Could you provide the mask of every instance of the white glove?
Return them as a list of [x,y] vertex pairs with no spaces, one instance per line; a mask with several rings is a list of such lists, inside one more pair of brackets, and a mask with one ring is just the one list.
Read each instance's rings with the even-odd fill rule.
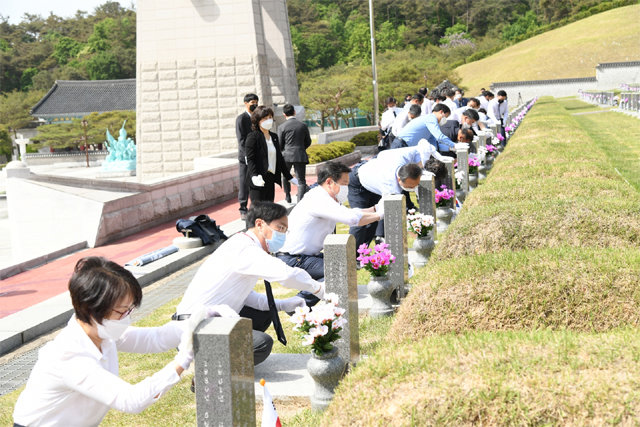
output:
[[174,359],[175,362],[185,370],[187,370],[193,360],[194,355],[193,348],[193,335],[194,331],[202,321],[210,316],[206,307],[200,306],[194,310],[189,318],[181,322],[180,322],[183,329],[181,340],[178,347],[178,353]]
[[375,211],[379,216],[381,220],[384,218],[384,202],[381,200],[379,203],[374,206]]
[[293,177],[293,178],[289,180],[290,184],[297,186],[299,185],[299,183],[296,177]]
[[313,295],[320,299],[323,299],[325,294],[325,283],[323,282],[317,282],[320,284],[320,288],[317,292],[313,292]]
[[192,362],[194,357],[194,354],[192,342],[192,338],[190,339],[191,343],[185,343],[185,336],[183,333],[183,337],[178,347],[178,353],[174,359],[175,363],[183,369],[183,370],[187,370]]
[[239,317],[239,314],[235,312],[232,308],[224,304],[219,305],[215,305],[207,307],[207,317],[219,317],[234,318]]
[[265,182],[262,176],[260,175],[256,175],[258,176],[252,176],[252,178],[251,179],[253,184],[258,187],[263,187],[265,184]]
[[297,307],[303,307],[306,305],[306,301],[303,298],[296,296],[285,299],[281,299],[275,300],[276,307],[279,311],[283,311],[287,313],[293,313]]

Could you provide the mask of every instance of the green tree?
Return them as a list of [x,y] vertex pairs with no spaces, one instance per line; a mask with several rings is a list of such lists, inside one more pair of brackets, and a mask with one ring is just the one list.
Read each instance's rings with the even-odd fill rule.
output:
[[56,60],[59,65],[64,65],[68,63],[70,59],[75,58],[79,54],[83,47],[83,44],[69,37],[60,37],[57,41],[52,55]]
[[0,127],[0,157],[4,156],[7,161],[11,161],[12,157],[12,141],[9,134],[8,130],[4,127]]
[[39,91],[23,92],[16,90],[0,96],[0,124],[5,125],[17,138],[17,130],[27,126],[33,119],[30,113],[31,108],[43,97],[45,91]]
[[90,58],[86,63],[86,68],[88,75],[91,80],[99,80],[118,79],[124,77],[120,64],[117,57],[114,53],[107,51],[100,52]]
[[31,67],[26,69],[25,70],[22,74],[20,86],[23,91],[27,91],[30,90],[33,85],[33,79],[39,72],[38,68]]

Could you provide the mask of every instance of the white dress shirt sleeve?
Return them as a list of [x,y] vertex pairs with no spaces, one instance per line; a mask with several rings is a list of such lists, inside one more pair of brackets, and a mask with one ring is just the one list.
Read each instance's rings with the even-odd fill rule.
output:
[[260,311],[269,311],[268,300],[266,295],[253,291],[252,290],[243,304]]
[[95,360],[88,357],[75,357],[67,360],[63,368],[67,374],[62,378],[66,386],[92,399],[119,411],[130,413],[139,413],[153,403],[165,392],[178,382],[180,378],[176,372],[176,366],[173,361],[153,375],[134,385],[128,383],[117,376],[97,365]]
[[286,287],[316,293],[321,289],[322,285],[311,277],[306,271],[297,267],[293,268],[289,266],[281,260],[268,254],[260,247],[256,245],[250,245],[243,250],[238,261],[236,272],[242,274],[259,277],[270,282],[277,282]]
[[322,211],[313,212],[312,215],[321,218],[326,218],[336,222],[344,223],[350,226],[356,226],[360,221],[364,213],[359,209],[350,209],[332,200],[332,203],[328,203],[324,205]]
[[163,352],[177,347],[180,341],[184,326],[188,322],[182,322],[172,321],[158,327],[129,327],[120,339],[116,344],[119,351],[134,353],[154,353]]

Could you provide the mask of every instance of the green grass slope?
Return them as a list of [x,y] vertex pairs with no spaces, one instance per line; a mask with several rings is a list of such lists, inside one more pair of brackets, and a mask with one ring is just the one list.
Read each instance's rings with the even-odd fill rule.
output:
[[[544,98],[534,107],[498,159],[486,182],[468,196],[464,209],[442,237],[429,263],[412,277],[413,288],[401,306],[384,344],[340,384],[336,397],[320,423],[324,425],[613,425],[633,425],[640,417],[640,396],[637,377],[640,345],[640,255],[637,223],[640,219],[640,200],[636,185],[638,171],[623,166],[640,162],[640,141],[627,138],[640,130],[640,123],[615,112],[572,117],[576,104]],[[596,132],[605,119],[612,132]]]
[[604,12],[520,42],[484,59],[463,65],[456,69],[461,79],[461,84],[469,88],[468,94],[476,96],[482,86],[488,88],[492,82],[588,77],[595,75],[595,67],[598,63],[636,60],[640,60],[640,4],[618,8]]

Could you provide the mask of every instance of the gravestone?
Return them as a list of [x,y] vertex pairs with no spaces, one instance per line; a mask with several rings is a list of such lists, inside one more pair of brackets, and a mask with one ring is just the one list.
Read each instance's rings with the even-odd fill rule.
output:
[[459,186],[459,190],[456,191],[456,195],[460,201],[464,202],[466,196],[469,192],[469,167],[468,163],[469,155],[469,144],[465,143],[456,143],[457,166],[458,164],[457,170],[462,173],[462,177],[461,182]]
[[[432,216],[435,221],[436,215],[435,190],[435,177],[432,173],[427,173],[422,175],[418,188],[418,195],[419,209],[421,213]],[[437,227],[433,227],[432,232],[432,237],[434,241],[437,240]]]
[[325,274],[324,279],[326,292],[336,293],[339,298],[339,306],[346,309],[344,316],[348,320],[340,333],[341,337],[336,343],[340,355],[345,362],[355,366],[359,359],[359,337],[358,298],[355,239],[351,234],[329,234],[324,241],[324,268]]
[[178,172],[193,171],[193,159],[236,149],[235,117],[244,111],[243,98],[248,92],[259,95],[261,105],[271,106],[284,103],[299,104],[297,79],[286,4],[286,0],[137,0],[137,46],[136,50],[137,174],[143,179],[167,176]]
[[202,322],[194,333],[195,378],[197,425],[201,427],[214,426],[255,426],[255,400],[254,367],[251,320],[244,318],[211,318]]
[[[444,161],[447,171],[447,175],[445,181],[446,187],[455,191],[456,187],[456,183],[454,165],[454,159],[450,157],[444,157],[443,163]],[[449,199],[448,207],[449,207],[455,210],[455,198]]]
[[384,220],[385,242],[389,245],[389,249],[396,258],[395,262],[390,265],[389,274],[389,279],[394,287],[397,291],[398,301],[401,301],[406,295],[407,290],[405,285],[408,281],[408,258],[407,237],[406,214],[406,201],[404,195],[387,195],[383,197],[384,209]]

